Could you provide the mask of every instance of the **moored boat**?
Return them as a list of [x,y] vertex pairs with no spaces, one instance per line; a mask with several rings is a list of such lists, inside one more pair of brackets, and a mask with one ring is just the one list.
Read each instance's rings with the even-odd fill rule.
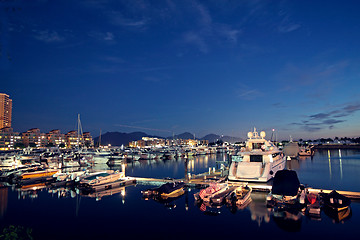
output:
[[81,178],[79,182],[80,189],[81,188],[89,188],[97,186],[103,184],[114,182],[121,179],[125,177],[125,176],[124,172],[115,171],[111,170],[106,170],[108,171],[103,171],[90,174],[87,176]]
[[350,218],[352,216],[352,212],[350,207],[351,201],[350,199],[334,190],[329,193],[322,193],[320,194],[324,212],[325,214],[334,220],[334,222],[338,223]]
[[264,131],[260,132],[260,137],[258,133],[255,128],[253,132],[249,132],[248,135],[249,138],[246,143],[246,147],[242,148],[235,156],[232,156],[232,161],[230,165],[228,177],[229,181],[262,182],[266,182],[273,178],[277,171],[285,169],[286,164],[286,158],[282,151],[272,142],[265,139],[264,138],[266,135]]
[[324,207],[328,208],[335,211],[341,211],[346,209],[349,208],[351,201],[350,199],[334,190],[327,194],[325,193],[320,194],[323,202]]
[[307,193],[306,195],[306,199],[307,205],[305,213],[310,217],[314,219],[320,219],[321,217],[321,207],[320,200],[318,194],[312,193]]
[[236,187],[234,191],[230,194],[227,196],[225,200],[228,205],[232,205],[241,206],[246,204],[251,201],[250,195],[251,197],[252,188],[247,186],[239,186],[241,187]]
[[306,195],[304,186],[300,184],[300,182],[295,171],[291,170],[282,170],[277,172],[274,178],[272,187],[271,191],[267,197],[267,204],[270,208],[275,206],[283,208],[302,208],[305,204],[305,199]]
[[220,192],[216,193],[210,197],[210,203],[217,205],[220,205],[224,203],[227,196],[235,191],[237,187],[233,186],[230,187],[223,191],[218,191]]
[[159,187],[142,191],[142,193],[145,198],[154,197],[168,198],[177,197],[183,194],[184,192],[185,183],[181,181],[175,181],[173,182],[165,183]]
[[31,179],[35,178],[48,177],[52,176],[58,172],[58,170],[56,169],[47,169],[43,170],[29,172],[25,172],[19,175],[19,178],[22,179]]
[[196,201],[199,201],[210,202],[211,197],[212,197],[216,194],[224,191],[228,189],[229,188],[227,183],[212,183],[206,188],[201,190],[197,193],[194,194],[194,197]]
[[300,147],[298,155],[301,157],[312,156],[314,155],[314,151],[313,147]]

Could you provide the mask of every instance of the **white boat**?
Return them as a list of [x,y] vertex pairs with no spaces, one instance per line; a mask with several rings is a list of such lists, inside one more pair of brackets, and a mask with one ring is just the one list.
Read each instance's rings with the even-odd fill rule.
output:
[[300,157],[303,156],[312,156],[314,155],[314,151],[312,146],[310,147],[300,147],[299,152],[300,153],[298,153]]
[[217,194],[226,191],[229,187],[227,183],[218,183],[214,182],[216,183],[212,183],[206,188],[201,190],[197,193],[194,194],[194,197],[196,201],[201,201],[209,203],[211,198]]
[[266,182],[273,178],[276,172],[285,168],[286,164],[286,158],[282,151],[277,148],[273,142],[264,139],[266,134],[263,130],[259,135],[254,127],[254,132],[249,132],[248,135],[249,139],[248,139],[244,148],[234,156],[232,157],[232,161],[230,165],[228,179],[231,181],[261,182]]
[[10,156],[6,155],[2,155],[1,157],[0,155],[0,169],[2,169],[17,168],[23,166],[23,165],[19,159],[14,155]]
[[287,156],[288,160],[295,159],[299,156],[300,149],[298,144],[297,142],[293,142],[291,138],[290,137],[290,142],[286,144],[283,148],[283,151],[286,156]]
[[111,170],[106,170],[108,171],[103,171],[90,174],[89,175],[82,178],[81,179],[79,182],[79,186],[82,187],[93,187],[99,185],[113,182],[126,177],[124,172],[115,171]]

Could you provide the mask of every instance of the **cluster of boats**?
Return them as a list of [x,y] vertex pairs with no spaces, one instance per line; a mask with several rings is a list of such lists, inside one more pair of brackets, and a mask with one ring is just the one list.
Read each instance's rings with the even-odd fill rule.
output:
[[35,190],[39,188],[49,188],[54,189],[62,187],[67,187],[76,188],[85,193],[89,193],[97,191],[97,190],[110,189],[114,187],[124,186],[130,184],[136,183],[136,178],[126,177],[125,174],[124,167],[122,171],[107,170],[97,171],[81,170],[66,172],[59,169],[52,168],[47,168],[42,165],[37,164],[33,164],[25,167],[24,166],[14,169],[3,169],[0,173],[0,181],[12,185],[21,190],[31,189]]
[[[204,213],[213,213],[224,205],[228,207],[232,212],[246,208],[252,201],[251,197],[253,190],[249,183],[268,183],[272,178],[272,188],[266,199],[266,207],[279,216],[285,212],[292,211],[314,217],[320,217],[322,210],[336,221],[343,221],[351,216],[350,199],[335,191],[329,192],[315,192],[301,184],[295,171],[285,169],[287,157],[274,143],[265,139],[265,132],[258,133],[255,129],[247,134],[249,138],[244,146],[237,151],[233,149],[227,177],[218,181],[209,181],[207,187],[194,194],[195,203]],[[53,187],[75,187],[84,193],[105,192],[110,189],[117,188],[136,183],[136,178],[125,177],[125,167],[120,171],[109,170],[95,171],[76,170],[68,172],[61,170],[67,167],[76,166],[102,164],[114,165],[123,164],[125,160],[154,159],[159,158],[163,159],[186,158],[197,155],[202,155],[215,153],[220,149],[212,148],[197,148],[191,149],[175,148],[152,150],[128,149],[108,150],[102,149],[73,152],[69,153],[48,151],[37,154],[33,153],[9,156],[2,156],[0,160],[0,180],[12,183],[21,188],[35,189],[40,186]],[[188,192],[189,187],[185,182],[171,180],[158,187],[142,191],[143,199],[153,199],[171,206],[171,202]]]
[[87,149],[67,150],[55,148],[41,149],[37,149],[27,148],[22,151],[17,151],[0,154],[0,169],[13,169],[36,163],[45,165],[49,168],[64,168],[75,167],[94,166],[109,165],[107,166],[119,165],[125,162],[141,160],[171,160],[183,158],[190,158],[202,155],[208,155],[220,153],[225,153],[234,154],[237,150],[231,146],[225,147],[210,147],[202,146],[192,147],[170,146],[172,147],[152,148],[126,148],[122,147],[118,148],[105,148]]
[[313,189],[303,186],[300,182],[295,171],[291,170],[283,170],[276,173],[275,178],[274,177],[271,191],[267,197],[267,207],[276,208],[277,211],[294,210],[300,211],[314,218],[321,218],[321,211],[322,211],[337,222],[340,222],[350,217],[351,217],[350,199],[334,190],[326,193],[322,191],[316,193],[311,191]]

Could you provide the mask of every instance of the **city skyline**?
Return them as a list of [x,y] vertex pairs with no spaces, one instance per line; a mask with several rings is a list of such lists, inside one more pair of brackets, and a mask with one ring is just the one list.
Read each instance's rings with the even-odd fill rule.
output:
[[2,1],[0,5],[2,14],[0,28],[1,32],[0,77],[2,81],[1,92],[9,95],[13,101],[12,126],[15,131],[24,132],[32,128],[38,128],[45,132],[56,129],[66,132],[76,129],[77,114],[81,115],[83,129],[96,137],[101,132],[127,132],[142,131],[148,134],[166,137],[175,133],[190,132],[200,137],[211,133],[246,138],[246,134],[254,128],[266,131],[269,137],[273,128],[281,139],[309,139],[343,137],[358,137],[360,133],[359,60],[360,20],[358,16],[360,5],[357,1],[330,1],[324,2],[282,1],[120,1],[95,0],[91,1]]

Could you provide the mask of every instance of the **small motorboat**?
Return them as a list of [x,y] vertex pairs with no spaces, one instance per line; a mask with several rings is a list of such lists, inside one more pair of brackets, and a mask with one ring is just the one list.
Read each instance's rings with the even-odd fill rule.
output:
[[279,170],[275,175],[273,183],[271,192],[267,197],[267,205],[270,207],[278,206],[279,207],[302,208],[305,204],[305,186],[301,185],[296,172],[292,170]]
[[301,157],[312,156],[314,156],[314,150],[312,146],[310,147],[301,147],[300,146],[299,151],[298,155]]
[[242,186],[238,187],[230,194],[226,197],[226,203],[229,205],[240,207],[244,205],[247,205],[251,200],[250,195],[251,197],[252,188],[247,186]]
[[323,206],[324,213],[331,218],[337,223],[342,222],[348,219],[352,216],[352,212],[350,207],[351,201],[350,199],[334,190],[327,194],[323,193],[320,194]]
[[324,207],[331,209],[335,211],[341,211],[346,209],[349,208],[351,201],[350,199],[343,195],[338,193],[338,192],[334,190],[327,194],[323,193],[321,195]]
[[25,180],[26,179],[31,179],[44,177],[48,177],[52,176],[58,172],[58,170],[56,169],[48,169],[44,170],[34,171],[25,172],[19,175],[19,179]]
[[312,193],[311,192],[306,194],[306,200],[307,206],[305,212],[310,218],[315,219],[320,219],[321,217],[321,207],[320,200],[318,194]]
[[223,191],[220,191],[216,193],[210,197],[210,203],[217,205],[220,205],[224,203],[227,196],[235,191],[237,187],[233,186]]
[[212,183],[206,188],[201,190],[197,193],[194,194],[194,197],[196,201],[199,201],[210,202],[211,197],[218,193],[222,192],[228,189],[228,184],[226,183]]
[[185,183],[181,181],[173,181],[175,182],[170,182],[166,183],[161,186],[157,188],[150,189],[143,191],[142,192],[142,193],[145,198],[156,197],[160,197],[164,199],[168,198],[172,198],[177,197],[183,194],[185,191],[184,192]]

